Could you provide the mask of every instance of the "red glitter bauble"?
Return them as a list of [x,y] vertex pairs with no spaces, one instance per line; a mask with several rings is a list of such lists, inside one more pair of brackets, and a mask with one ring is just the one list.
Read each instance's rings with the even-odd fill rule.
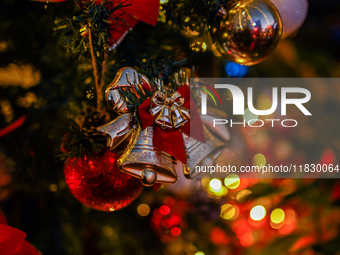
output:
[[117,160],[120,155],[112,151],[108,150],[101,156],[98,156],[91,158],[84,157],[83,159],[75,158],[69,159],[65,164],[64,168],[65,180],[71,192],[78,201],[91,208],[103,211],[113,211],[121,209],[129,205],[132,201],[138,197],[143,189],[143,186],[139,180],[139,179],[133,177],[120,171],[119,167],[117,167]]

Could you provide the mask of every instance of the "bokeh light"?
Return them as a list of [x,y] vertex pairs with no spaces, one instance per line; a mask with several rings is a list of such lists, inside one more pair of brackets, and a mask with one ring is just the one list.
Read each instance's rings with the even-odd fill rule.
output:
[[150,207],[146,204],[141,204],[137,207],[137,211],[139,215],[143,216],[147,216],[150,212]]
[[271,221],[276,224],[279,224],[283,222],[285,218],[285,214],[283,210],[280,208],[276,208],[278,209],[273,210],[270,217]]
[[266,165],[266,158],[263,154],[259,153],[255,155],[252,160],[252,164],[255,166],[258,166],[261,170],[262,166]]
[[[257,122],[256,121],[258,120],[258,115],[252,113],[249,109],[250,108],[247,108],[244,113],[243,118],[246,122],[249,122],[249,124],[253,124]],[[259,125],[258,123],[257,125]]]
[[224,180],[224,183],[227,188],[232,189],[236,189],[240,184],[240,179],[238,175],[236,174],[232,174],[228,175]]
[[274,143],[273,153],[276,159],[282,161],[286,160],[290,158],[293,152],[293,147],[291,143],[288,140],[282,139],[279,140]]
[[222,184],[220,180],[218,179],[212,179],[209,184],[210,187],[214,190],[219,190],[221,188]]
[[256,205],[258,206],[253,207],[250,212],[250,218],[255,221],[259,221],[263,219],[266,215],[266,209],[262,206],[260,205]]
[[213,196],[217,198],[221,198],[222,196],[227,195],[228,191],[228,189],[226,187],[222,186],[222,184],[221,180],[217,179],[213,179],[209,182],[209,186],[208,193],[212,196]]
[[201,181],[201,183],[203,187],[207,187],[209,185],[210,179],[208,178],[202,178]]
[[238,236],[240,240],[240,243],[245,247],[247,247],[251,246],[254,242],[254,241],[253,237],[251,233],[249,233],[242,235]]
[[[258,105],[257,109],[260,110],[266,110],[271,109],[272,105],[272,99],[265,95],[261,95],[263,96],[260,96]],[[272,117],[274,115],[272,114],[268,114],[270,115],[264,115],[260,117],[263,119],[267,119]]]
[[285,235],[289,234],[294,231],[297,227],[297,217],[296,212],[292,209],[285,209],[285,220],[284,225],[283,227],[279,229],[279,233],[283,235]]
[[159,210],[159,211],[162,215],[166,215],[170,213],[170,207],[166,205],[162,205]]
[[226,72],[228,76],[235,77],[243,77],[248,73],[249,69],[249,67],[247,66],[245,66],[231,62],[228,62],[225,67],[225,72]]
[[52,185],[48,185],[50,186],[48,187],[51,192],[54,192],[58,190],[58,186],[55,184],[50,184]]
[[238,202],[243,203],[247,201],[250,197],[252,193],[250,190],[244,189],[246,190],[242,190],[237,193],[236,198]]
[[17,64],[11,63],[6,67],[1,67],[0,70],[0,86],[20,86],[25,89],[35,86],[39,84],[41,80],[41,75],[40,71],[35,68],[32,64],[23,64],[19,65]]
[[252,127],[247,125],[242,127],[242,131],[245,135],[250,136],[254,135],[256,132],[258,128],[256,127]]
[[224,219],[228,220],[232,220],[236,218],[237,218],[238,214],[239,214],[239,210],[236,206],[229,204],[223,204],[221,208],[221,212],[220,216]]
[[178,227],[174,227],[170,229],[172,230],[170,231],[173,236],[177,236],[180,235],[181,231],[182,230]]
[[196,255],[206,255],[201,251],[199,251],[194,254]]
[[226,245],[228,242],[228,237],[223,229],[219,227],[214,227],[211,232],[210,239],[212,244],[217,245]]

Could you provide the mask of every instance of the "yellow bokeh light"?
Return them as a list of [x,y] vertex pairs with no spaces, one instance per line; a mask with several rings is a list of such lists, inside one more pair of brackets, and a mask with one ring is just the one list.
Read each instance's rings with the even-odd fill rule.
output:
[[266,215],[266,210],[263,206],[259,205],[254,207],[253,207],[250,212],[250,218],[254,220],[255,221],[259,221],[263,219]]
[[201,251],[199,251],[194,254],[196,255],[206,255]]
[[241,203],[243,203],[247,201],[250,197],[252,194],[253,193],[249,190],[245,189],[246,190],[241,190],[236,196],[237,201]]
[[228,189],[225,187],[221,186],[221,188],[216,190],[217,189],[212,189],[210,186],[208,194],[212,195],[217,198],[222,198],[220,197],[224,196],[228,194]]
[[220,180],[218,179],[212,179],[209,184],[209,185],[213,190],[217,190],[221,189],[222,184]]
[[281,229],[284,225],[284,221],[279,224],[276,224],[272,222],[270,222],[270,226],[274,229],[278,229],[277,230]]
[[41,78],[41,74],[40,71],[36,70],[33,65],[29,64],[23,64],[19,65],[12,63],[5,67],[6,68],[1,67],[0,70],[0,86],[20,86],[25,89],[35,86],[40,83]]
[[258,109],[261,110],[267,110],[271,108],[272,106],[272,102],[271,100],[267,98],[263,98],[259,103],[258,105]]
[[209,185],[210,179],[208,178],[202,178],[201,181],[201,183],[203,187],[207,187]]
[[266,159],[264,155],[260,153],[259,153],[255,155],[252,160],[252,164],[255,166],[261,167],[260,168],[261,170],[262,166],[266,165]]
[[222,204],[220,216],[221,217],[224,219],[229,220],[233,219],[236,213],[236,209],[235,206],[234,206],[230,204],[224,204],[223,206]]
[[168,0],[160,0],[160,4],[163,4],[168,3]]
[[53,184],[49,185],[49,190],[52,192],[54,192],[58,190],[58,186],[56,184]]
[[211,195],[216,196],[214,197],[221,198],[223,196],[227,195],[228,191],[228,189],[226,187],[222,186],[222,182],[218,179],[212,179],[211,181],[210,179],[208,193]]
[[137,207],[137,211],[139,215],[143,216],[147,216],[150,212],[150,207],[146,204],[141,204]]
[[273,210],[270,217],[271,221],[276,224],[279,224],[283,222],[285,218],[285,212],[280,208],[276,208],[278,209]]
[[236,189],[240,184],[240,179],[238,175],[236,174],[232,174],[228,175],[224,180],[224,183],[227,188],[232,189]]

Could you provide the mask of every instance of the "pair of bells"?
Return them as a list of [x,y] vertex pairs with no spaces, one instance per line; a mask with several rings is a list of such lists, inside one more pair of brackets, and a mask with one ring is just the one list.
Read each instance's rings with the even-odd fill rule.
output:
[[176,92],[169,98],[162,92],[158,91],[151,97],[151,101],[156,105],[154,108],[150,109],[150,114],[153,116],[158,115],[155,120],[155,123],[161,126],[163,129],[168,128],[172,129],[173,128],[179,128],[185,125],[185,124],[190,118],[189,110],[184,107],[180,107],[184,104],[184,100],[178,92]]
[[[178,180],[177,172],[183,172],[187,178],[192,178],[192,172],[196,165],[203,164],[212,159],[215,160],[220,154],[225,145],[218,137],[210,133],[208,129],[204,127],[204,132],[207,142],[203,143],[183,134],[183,138],[187,154],[188,160],[186,165],[174,158],[169,154],[153,145],[153,134],[154,136],[153,125],[143,130],[136,122],[135,109],[127,104],[126,99],[119,91],[118,86],[133,86],[133,84],[149,83],[147,78],[131,68],[127,67],[119,70],[113,81],[106,90],[106,99],[113,110],[120,114],[116,119],[109,123],[98,128],[98,131],[102,132],[108,135],[108,147],[112,149],[116,148],[121,142],[131,136],[129,143],[123,154],[118,160],[118,164],[122,171],[141,179],[142,183],[146,186],[151,186],[155,183],[174,183]],[[167,116],[170,117],[159,121],[168,121],[169,125],[178,120],[179,123],[183,122],[183,116],[177,115],[175,110],[174,115],[172,119],[170,115],[165,113],[159,116]],[[178,143],[183,141],[174,141]]]

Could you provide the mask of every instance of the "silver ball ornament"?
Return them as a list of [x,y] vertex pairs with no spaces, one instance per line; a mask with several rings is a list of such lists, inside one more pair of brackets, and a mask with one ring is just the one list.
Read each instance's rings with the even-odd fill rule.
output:
[[141,177],[140,177],[142,182],[144,186],[151,186],[156,182],[157,178],[157,173],[153,169],[145,168],[141,173]]

